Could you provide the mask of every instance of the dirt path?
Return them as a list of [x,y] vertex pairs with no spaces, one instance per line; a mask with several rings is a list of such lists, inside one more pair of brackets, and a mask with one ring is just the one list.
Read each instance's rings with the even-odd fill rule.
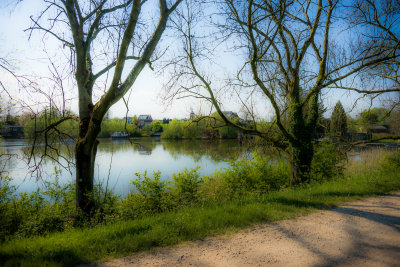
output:
[[400,193],[350,203],[330,211],[321,211],[300,218],[261,225],[232,235],[213,237],[200,241],[188,242],[173,248],[163,249],[157,249],[152,252],[143,252],[107,263],[101,266],[248,266],[400,266]]

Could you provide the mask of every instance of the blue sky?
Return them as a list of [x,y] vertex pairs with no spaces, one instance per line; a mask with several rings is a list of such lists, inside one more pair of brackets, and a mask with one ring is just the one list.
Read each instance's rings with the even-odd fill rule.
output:
[[[56,58],[60,56],[59,42],[49,36],[43,39],[41,32],[35,32],[32,36],[30,41],[28,41],[29,32],[24,32],[24,29],[28,28],[31,24],[29,16],[38,14],[43,8],[43,1],[33,0],[25,0],[15,8],[12,9],[4,4],[5,2],[0,3],[0,25],[6,25],[0,28],[0,47],[1,55],[10,58],[17,68],[18,72],[25,74],[29,74],[45,76],[50,74],[48,69],[49,63],[44,52],[45,47],[48,54]],[[206,105],[199,105],[199,102],[193,99],[175,100],[171,105],[167,105],[162,102],[160,96],[163,92],[162,87],[165,77],[158,76],[155,72],[146,67],[142,72],[132,88],[129,104],[129,116],[143,114],[151,114],[153,118],[160,119],[165,117],[172,118],[183,118],[188,117],[191,110],[197,111],[201,109],[203,112],[208,109]],[[328,116],[338,100],[342,102],[346,110],[350,111],[356,96],[345,91],[329,92],[323,96],[325,106],[328,108]],[[224,67],[229,66],[235,68],[238,64],[238,56],[227,53],[220,56],[224,63]],[[125,116],[126,110],[124,103],[120,101],[111,108],[111,117],[121,117]],[[262,117],[268,118],[272,113],[270,107],[264,103],[260,103],[257,108],[263,115]],[[72,99],[67,106],[77,112],[76,88],[71,88],[70,95]],[[239,112],[237,102],[231,102],[228,100],[225,106],[227,110],[231,110],[235,112]],[[4,82],[11,88],[16,86],[9,77],[0,72],[0,78]],[[15,96],[19,94],[19,97],[27,101],[37,101],[37,99],[28,99],[28,95],[23,92],[18,93],[15,89]],[[356,114],[366,107],[366,101],[362,101],[358,108],[352,110],[352,115]],[[219,68],[215,74],[221,78],[223,75],[223,68]],[[43,83],[44,88],[49,84]],[[169,40],[169,44],[173,43],[173,40]],[[65,49],[63,52],[68,53]]]
[[[15,65],[19,73],[27,74],[48,75],[48,67],[49,63],[43,50],[45,45],[50,55],[59,56],[59,43],[54,38],[48,37],[43,40],[41,32],[35,32],[28,42],[29,33],[23,31],[31,25],[29,17],[37,14],[43,8],[42,1],[34,0],[26,0],[13,9],[0,2],[0,21],[1,25],[5,25],[0,28],[0,46],[1,56],[10,58]],[[159,96],[162,91],[162,77],[158,77],[155,72],[146,67],[142,72],[132,88],[132,92],[129,103],[129,116],[143,114],[150,114],[155,118],[161,119],[165,117],[170,117],[184,118],[189,116],[191,108],[196,108],[195,104],[190,101],[181,101],[177,100],[173,105],[164,105]],[[125,116],[126,110],[124,103],[120,101],[111,108],[111,116],[121,117]],[[0,72],[1,80],[8,82],[9,88],[15,88],[15,85],[8,76]],[[77,112],[77,99],[70,102],[70,108]],[[28,95],[21,93],[20,97],[26,99]]]

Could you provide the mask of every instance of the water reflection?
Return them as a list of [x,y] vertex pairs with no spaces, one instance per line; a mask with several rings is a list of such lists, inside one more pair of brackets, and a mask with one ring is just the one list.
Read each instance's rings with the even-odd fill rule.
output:
[[[255,147],[247,145],[241,145],[235,140],[218,140],[214,141],[202,140],[183,140],[175,141],[144,138],[129,140],[122,140],[100,139],[95,166],[95,182],[109,185],[110,189],[121,195],[126,195],[132,188],[130,181],[135,178],[135,172],[143,172],[147,170],[150,174],[155,171],[161,171],[162,179],[171,179],[173,173],[179,172],[186,168],[201,167],[199,171],[203,175],[211,174],[218,169],[227,166],[226,161],[251,154]],[[19,186],[18,191],[23,192],[31,192],[44,185],[42,180],[51,180],[55,178],[55,168],[59,166],[50,160],[45,161],[39,180],[30,177],[26,162],[32,145],[26,140],[3,140],[0,147],[3,153],[15,155],[12,159],[5,163],[4,168],[13,180],[14,185]],[[75,171],[72,167],[70,171],[62,170],[60,174],[60,182],[65,183],[73,181],[75,176]],[[257,152],[267,154],[273,161],[284,157],[271,148],[265,146]],[[62,155],[73,161],[73,144],[61,146]],[[360,161],[362,148],[358,148],[348,155],[350,160]]]
[[[244,146],[240,146],[236,140],[205,141],[199,140],[187,140],[173,141],[142,138],[129,141],[127,140],[118,140],[104,139],[100,140],[95,166],[95,181],[98,183],[109,184],[110,188],[119,194],[125,195],[133,188],[129,185],[131,180],[135,178],[134,172],[144,172],[146,169],[150,174],[154,171],[161,171],[163,179],[170,179],[173,173],[181,171],[185,168],[193,168],[197,166],[201,166],[200,171],[201,175],[212,174],[215,170],[227,165],[226,160],[235,158],[249,152],[248,148]],[[3,140],[1,147],[3,152],[16,154],[19,156],[14,158],[6,166],[9,176],[13,178],[13,183],[19,186],[18,191],[30,192],[35,190],[39,187],[43,186],[42,180],[50,179],[54,179],[54,169],[58,165],[48,160],[44,163],[42,175],[39,180],[30,177],[26,162],[31,146],[28,140]],[[60,181],[63,183],[74,181],[75,171],[72,167],[71,171],[62,170],[60,176]],[[61,151],[65,157],[68,155],[69,159],[74,160],[70,152],[74,150],[72,145],[67,146],[63,145]]]

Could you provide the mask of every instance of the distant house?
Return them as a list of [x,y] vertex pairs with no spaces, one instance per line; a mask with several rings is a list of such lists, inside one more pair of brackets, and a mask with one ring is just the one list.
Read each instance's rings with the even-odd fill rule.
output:
[[150,124],[154,121],[153,120],[151,116],[152,115],[139,115],[138,120],[138,126],[141,127],[146,126],[144,125]]
[[376,125],[372,126],[368,128],[368,132],[372,134],[387,134],[389,133],[389,129],[387,128],[390,128],[385,126],[387,125]]

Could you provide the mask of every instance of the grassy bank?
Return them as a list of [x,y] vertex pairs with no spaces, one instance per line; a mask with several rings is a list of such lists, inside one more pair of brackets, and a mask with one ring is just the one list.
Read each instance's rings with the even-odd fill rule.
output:
[[[168,246],[182,241],[199,239],[212,235],[242,228],[257,223],[269,222],[303,215],[318,209],[329,209],[347,201],[383,194],[400,189],[400,157],[398,152],[388,157],[374,152],[364,156],[361,162],[350,161],[345,166],[343,176],[315,182],[293,189],[280,185],[280,189],[264,187],[271,182],[264,183],[251,180],[241,181],[246,178],[239,174],[246,174],[246,177],[260,175],[259,168],[251,168],[245,163],[233,165],[227,171],[231,183],[238,183],[234,186],[241,186],[242,190],[231,192],[229,196],[214,199],[218,194],[207,189],[207,194],[201,192],[202,188],[200,182],[194,187],[200,190],[197,196],[211,195],[209,201],[198,200],[190,205],[183,205],[194,196],[187,196],[191,190],[184,190],[184,196],[173,200],[181,208],[164,210],[157,212],[149,208],[161,207],[169,202],[162,197],[163,192],[172,192],[171,189],[161,190],[158,198],[146,201],[135,196],[135,203],[142,201],[142,206],[135,208],[136,214],[141,210],[145,213],[137,219],[116,220],[112,223],[98,225],[94,227],[70,228],[58,233],[49,233],[41,236],[23,237],[15,237],[0,244],[0,262],[10,265],[53,265],[68,266],[81,263],[88,263],[126,255],[133,252],[157,246]],[[145,185],[144,180],[149,179],[147,185],[157,181],[157,177],[150,178],[143,174],[135,181],[139,187]],[[199,181],[194,170],[191,175],[173,177],[178,181],[191,176],[191,181]],[[285,173],[279,170],[263,170],[278,178]],[[216,179],[209,178],[213,182],[207,186],[217,189]],[[149,188],[143,187],[144,196]],[[213,177],[225,177],[221,173]],[[172,193],[163,196],[172,198]],[[150,215],[145,214],[150,210],[154,212]],[[226,191],[225,185],[218,185]],[[249,192],[251,188],[256,193]]]

